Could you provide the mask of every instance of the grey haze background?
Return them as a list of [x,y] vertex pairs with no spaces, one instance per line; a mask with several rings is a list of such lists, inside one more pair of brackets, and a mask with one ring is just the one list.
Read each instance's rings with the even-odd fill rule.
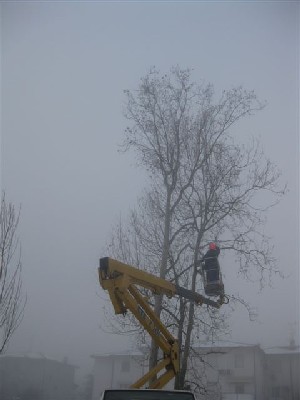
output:
[[245,120],[238,127],[245,140],[252,134],[259,136],[267,154],[283,172],[282,182],[288,182],[289,192],[282,202],[270,212],[266,229],[273,238],[275,256],[287,279],[274,278],[272,287],[259,294],[256,286],[244,283],[230,276],[230,263],[226,258],[222,264],[227,292],[238,289],[259,311],[258,322],[250,323],[244,310],[238,309],[231,322],[232,340],[271,346],[287,344],[291,333],[299,339],[299,206],[298,202],[299,158],[298,120],[299,114],[299,2],[115,2],[1,2],[2,147],[1,156],[1,181],[9,199],[22,206],[20,229],[22,248],[24,289],[28,297],[25,319],[9,345],[8,352],[39,352],[59,360],[67,356],[70,362],[88,368],[90,354],[121,350],[132,345],[129,340],[111,335],[102,331],[105,296],[98,287],[97,272],[98,261],[113,223],[134,204],[146,181],[143,172],[136,169],[133,154],[119,155],[118,148],[126,123],[122,115],[124,89],[135,89],[140,78],[153,65],[166,73],[173,64],[193,68],[194,80],[212,82],[218,91],[239,84],[255,91],[261,100],[267,100],[268,107],[253,118]]

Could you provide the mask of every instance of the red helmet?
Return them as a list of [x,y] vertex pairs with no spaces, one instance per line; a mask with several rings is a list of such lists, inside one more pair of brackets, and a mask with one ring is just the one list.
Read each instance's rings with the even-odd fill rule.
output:
[[212,250],[216,250],[216,244],[213,242],[212,241],[209,245],[209,249]]

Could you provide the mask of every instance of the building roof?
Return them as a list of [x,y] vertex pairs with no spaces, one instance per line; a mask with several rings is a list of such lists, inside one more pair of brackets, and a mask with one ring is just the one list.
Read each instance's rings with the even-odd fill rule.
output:
[[[203,343],[199,342],[196,346],[196,344],[192,346],[194,349],[203,349],[224,348],[238,348],[243,347],[248,348],[259,347],[259,345],[255,344],[249,344],[237,342],[225,341],[219,341],[217,342],[207,342]],[[93,358],[118,357],[127,356],[141,356],[145,355],[145,350],[146,349],[142,348],[139,350],[128,350],[116,352],[112,352],[100,354],[94,354],[90,356]]]
[[78,368],[78,367],[68,363],[67,361],[59,361],[52,358],[49,358],[42,353],[38,353],[28,352],[29,353],[24,353],[6,354],[0,355],[0,360],[3,359],[20,359],[20,358],[28,360],[44,360],[48,362],[50,362],[62,364],[68,367],[74,368]]
[[[49,358],[42,353],[39,353],[30,352],[26,353],[20,353],[8,354],[4,354],[0,356],[2,358],[22,358],[39,359],[45,359],[50,360],[50,358]],[[54,359],[53,360],[54,362]]]
[[224,348],[224,347],[228,348],[253,347],[260,347],[260,345],[258,344],[252,344],[239,342],[231,341],[219,340],[221,341],[207,342],[199,342],[199,344],[192,346],[195,348]]
[[124,350],[126,351],[112,352],[100,354],[95,354],[91,355],[91,358],[98,358],[113,357],[132,356],[142,356],[145,354],[141,351],[137,350]]
[[[262,347],[258,344],[254,344],[238,342],[230,341],[219,341],[211,342],[200,342],[192,346],[195,349],[216,349],[225,348],[229,349],[240,348],[255,348],[263,352],[268,355],[298,354],[300,354],[300,346],[282,346],[272,347],[268,348]],[[128,349],[123,351],[103,353],[104,354],[94,354],[90,356],[93,358],[120,357],[131,356],[141,356],[145,355],[145,349],[136,350],[132,350]]]
[[300,354],[300,351],[299,346],[292,347],[286,346],[283,346],[279,347],[265,348],[264,351],[267,355],[289,355],[293,354],[298,355]]

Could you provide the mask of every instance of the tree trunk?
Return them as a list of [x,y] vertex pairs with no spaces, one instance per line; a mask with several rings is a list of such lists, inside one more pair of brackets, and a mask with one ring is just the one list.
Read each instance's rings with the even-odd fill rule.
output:
[[[171,220],[171,192],[168,188],[167,195],[165,211],[164,232],[163,249],[161,262],[160,273],[160,277],[165,280],[167,269],[168,258],[169,252],[169,243]],[[149,360],[149,370],[155,367],[157,363],[158,357],[158,347],[156,343],[152,339]],[[162,307],[162,299],[163,301],[162,295],[157,295],[159,296],[155,296],[155,300],[154,311],[159,318],[161,313]]]

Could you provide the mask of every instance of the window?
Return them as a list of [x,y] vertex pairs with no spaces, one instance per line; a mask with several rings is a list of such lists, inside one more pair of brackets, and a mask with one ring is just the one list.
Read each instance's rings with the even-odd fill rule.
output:
[[234,363],[235,368],[243,368],[244,366],[244,355],[239,353],[240,354],[235,354]]
[[270,376],[270,380],[273,382],[276,382],[277,380],[277,376],[276,375],[272,373]]
[[282,386],[281,388],[281,392],[284,397],[288,397],[290,390],[291,389],[287,386]]
[[210,354],[208,358],[208,361],[213,368],[217,369],[218,367],[218,355],[216,354]]
[[121,366],[121,370],[122,372],[126,372],[130,371],[130,361],[127,359],[123,360],[122,359]]
[[226,376],[232,375],[232,370],[228,369],[220,369],[219,372],[220,375],[225,375],[223,376],[228,375]]
[[244,394],[245,392],[245,384],[243,383],[236,383],[235,386],[235,393],[238,394]]
[[282,370],[282,364],[280,360],[276,359],[274,361],[273,359],[272,366],[272,370],[277,372],[281,372]]
[[276,387],[272,387],[272,397],[277,398],[280,396],[280,387],[278,386],[274,386]]
[[217,377],[210,377],[210,379],[211,380],[207,381],[207,387],[210,388],[210,391],[212,387],[215,388],[217,383],[218,383],[218,381]]
[[130,387],[130,383],[119,383],[119,388],[122,389],[128,389]]
[[289,392],[290,390],[288,386],[273,386],[272,389],[272,396],[275,398],[288,398],[289,396]]

